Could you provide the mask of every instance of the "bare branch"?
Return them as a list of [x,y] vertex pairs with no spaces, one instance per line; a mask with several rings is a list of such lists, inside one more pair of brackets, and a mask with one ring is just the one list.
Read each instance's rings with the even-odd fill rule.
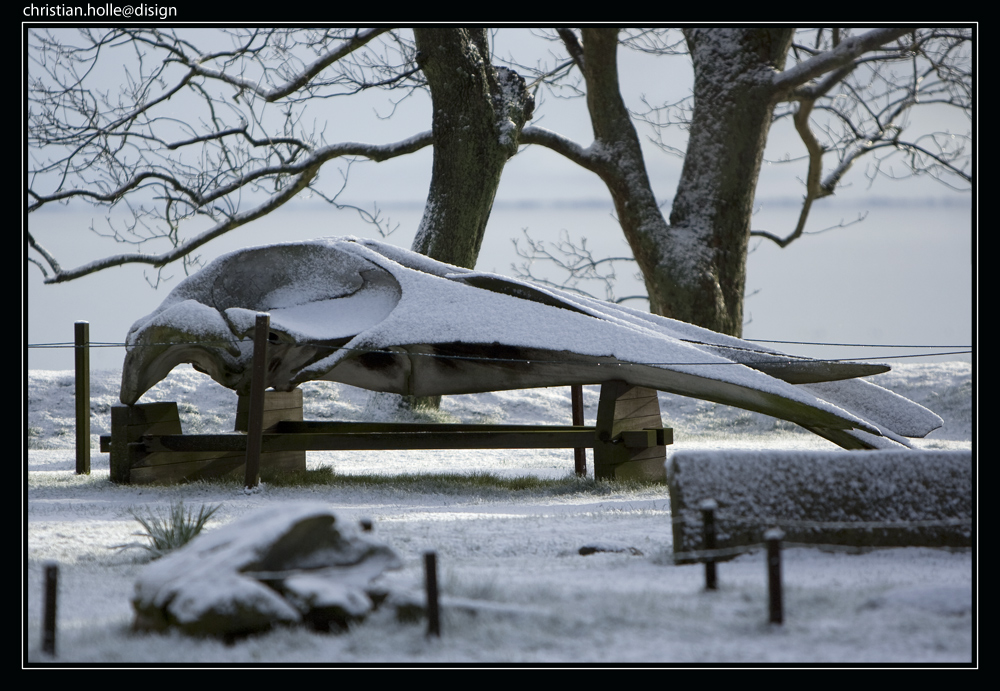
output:
[[378,36],[390,30],[386,27],[356,32],[351,38],[323,55],[305,68],[292,76],[283,84],[270,89],[262,89],[257,83],[203,67],[200,61],[190,66],[195,74],[224,81],[257,94],[268,102],[275,102],[305,87],[321,72],[339,60],[365,45]]
[[[910,110],[934,104],[952,106],[970,114],[969,73],[960,51],[971,37],[965,33],[910,29],[910,42],[896,50],[857,55],[864,42],[851,37],[826,36],[823,31],[817,32],[815,49],[797,43],[794,48],[810,56],[784,74],[815,74],[819,81],[801,85],[787,94],[797,105],[791,113],[796,130],[807,151],[808,169],[805,181],[806,192],[796,227],[786,239],[765,233],[761,234],[783,247],[802,235],[813,201],[833,194],[849,169],[860,159],[870,156],[869,180],[884,174],[884,164],[892,155],[903,155],[910,175],[931,175],[954,189],[971,183],[966,136],[941,133],[920,134],[914,141],[902,138]],[[835,154],[838,160],[830,172],[823,176],[824,155]],[[832,72],[820,73],[817,66],[828,66],[839,61],[843,64]],[[871,31],[860,38],[873,42]],[[901,72],[891,65],[895,63],[908,69]],[[849,61],[843,61],[844,54],[856,55]],[[824,51],[826,40],[835,44]],[[778,113],[778,118],[788,115],[787,111]]]
[[[239,214],[180,244],[170,251],[156,255],[142,254],[122,254],[97,260],[71,270],[62,270],[45,279],[45,283],[58,283],[68,281],[103,269],[131,263],[149,264],[158,267],[176,261],[215,238],[233,229],[263,216],[277,209],[304,189],[316,174],[317,169],[310,169],[302,174],[293,185],[289,185],[279,194],[275,195],[263,203],[245,213]],[[41,252],[41,248],[32,240],[32,246]]]
[[773,84],[777,93],[787,92],[827,73],[846,67],[859,57],[871,51],[876,50],[910,33],[913,29],[905,28],[876,29],[860,36],[845,38],[831,50],[820,53],[774,76]]
[[[123,209],[130,217],[121,230],[108,221],[110,238],[131,244],[167,243],[168,251],[119,255],[72,271],[64,270],[37,237],[32,238],[33,263],[48,266],[46,281],[59,282],[109,266],[138,262],[159,266],[174,260],[195,261],[187,254],[211,239],[281,206],[296,193],[307,188],[330,199],[316,184],[318,170],[332,159],[353,158],[382,161],[416,151],[433,142],[429,131],[392,144],[327,143],[322,120],[305,118],[307,101],[344,95],[370,88],[420,87],[412,42],[387,29],[336,29],[164,30],[157,27],[34,31],[29,34],[28,179],[28,212],[74,200]],[[185,238],[188,219],[209,219],[210,229]],[[108,91],[102,84],[109,79],[118,86]]]
[[[614,290],[617,280],[615,265],[621,262],[636,264],[633,256],[624,256],[596,258],[587,246],[587,238],[582,238],[577,242],[573,241],[566,230],[561,230],[558,242],[547,245],[542,241],[536,241],[523,229],[525,245],[521,245],[516,238],[512,240],[516,252],[524,261],[511,267],[517,277],[536,283],[619,304],[632,300],[647,300],[649,296],[639,295],[616,297]],[[560,282],[535,274],[533,268],[538,263],[567,275]],[[598,297],[583,286],[595,283],[603,288],[604,297]]]
[[[382,161],[416,151],[432,143],[433,139],[430,131],[391,145],[373,145],[350,143],[327,146],[299,164],[265,172],[260,170],[248,175],[239,183],[217,188],[212,194],[200,198],[192,191],[188,191],[192,202],[202,206],[242,187],[258,177],[280,173],[294,178],[293,182],[283,187],[281,191],[247,212],[233,214],[224,221],[178,245],[168,252],[155,255],[143,254],[120,255],[93,262],[73,270],[61,270],[53,257],[32,240],[31,246],[43,255],[54,273],[52,277],[46,279],[45,283],[56,283],[70,280],[105,268],[131,263],[142,263],[160,266],[175,261],[220,235],[265,215],[287,202],[310,184],[324,163],[334,158],[345,156],[365,157],[373,161]],[[121,196],[126,190],[114,192],[102,201],[111,201]],[[96,196],[86,190],[73,190],[73,195]],[[40,199],[40,205],[53,199]]]
[[794,232],[788,236],[782,237],[764,230],[750,230],[750,237],[759,237],[767,239],[773,242],[782,248],[787,246],[804,235],[814,235],[837,229],[848,227],[855,224],[863,222],[867,216],[867,212],[859,213],[857,217],[853,220],[848,222],[842,221],[834,225],[819,230],[804,232],[805,218],[808,214],[808,210],[803,209],[800,215],[800,219]]
[[584,147],[557,133],[538,126],[528,126],[521,131],[520,144],[525,145],[536,144],[553,150],[588,170],[594,170],[598,158],[592,147]]
[[556,30],[574,63],[581,72],[585,70],[584,63],[583,48],[580,44],[579,40],[572,30],[564,28],[560,28]]

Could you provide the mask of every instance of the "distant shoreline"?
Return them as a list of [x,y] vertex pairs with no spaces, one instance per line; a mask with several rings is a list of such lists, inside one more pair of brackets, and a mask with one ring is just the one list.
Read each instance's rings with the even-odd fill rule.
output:
[[[933,197],[902,197],[866,196],[861,200],[857,198],[843,199],[838,198],[824,199],[821,204],[831,207],[916,207],[969,207],[972,203],[972,198],[957,195]],[[524,209],[577,209],[586,208],[609,209],[613,207],[611,200],[590,198],[568,199],[531,199],[495,200],[493,210]],[[383,210],[422,210],[426,204],[424,200],[377,201],[378,207]],[[801,197],[769,197],[755,200],[755,205],[760,206],[797,208],[802,204]],[[330,204],[321,200],[295,200],[285,205],[286,210],[328,209]],[[43,208],[37,213],[79,213],[79,209],[58,205]],[[360,206],[372,203],[368,201],[342,202],[349,206],[353,204]],[[660,206],[667,207],[672,200],[666,200]]]

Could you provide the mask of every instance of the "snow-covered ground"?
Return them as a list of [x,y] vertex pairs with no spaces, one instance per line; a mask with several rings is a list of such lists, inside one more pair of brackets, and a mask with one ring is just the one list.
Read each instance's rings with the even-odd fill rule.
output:
[[[275,487],[248,494],[235,484],[205,483],[168,487],[121,487],[108,482],[108,456],[98,452],[97,435],[106,434],[119,387],[118,372],[94,372],[92,378],[92,474],[75,476],[73,381],[72,371],[29,371],[24,508],[24,661],[28,664],[263,664],[430,665],[443,663],[502,664],[893,664],[974,665],[978,660],[975,552],[901,548],[855,554],[811,548],[786,549],[783,554],[785,624],[769,626],[765,558],[759,550],[719,565],[719,591],[705,592],[703,566],[671,564],[670,498],[665,486],[625,486],[566,481],[553,488],[473,490],[449,481]],[[165,509],[179,499],[189,506],[221,505],[206,531],[265,506],[294,501],[322,501],[346,520],[374,519],[376,537],[392,546],[406,562],[396,582],[420,587],[424,551],[436,551],[444,595],[477,600],[477,610],[445,609],[441,639],[427,639],[423,624],[402,624],[379,614],[342,636],[283,629],[232,645],[171,635],[137,635],[130,632],[132,587],[147,558],[143,550],[115,548],[138,540],[131,509]],[[491,472],[498,475],[563,478],[573,474],[572,450],[535,451],[309,452],[308,467],[330,466],[341,475]],[[834,449],[833,445],[786,422],[702,401],[660,394],[665,425],[674,427],[676,449]],[[943,417],[946,425],[915,445],[921,448],[972,449],[972,373],[970,363],[901,364],[871,380],[925,405]],[[568,387],[447,397],[441,410],[445,421],[570,424]],[[178,368],[143,399],[178,401],[185,433],[232,431],[236,395],[188,368]],[[324,382],[303,385],[307,419],[350,419],[368,417],[367,392]],[[55,659],[41,653],[43,569],[50,561],[59,564],[58,639]],[[587,422],[595,421],[598,389],[585,387]],[[596,544],[635,548],[580,556],[580,547]]]

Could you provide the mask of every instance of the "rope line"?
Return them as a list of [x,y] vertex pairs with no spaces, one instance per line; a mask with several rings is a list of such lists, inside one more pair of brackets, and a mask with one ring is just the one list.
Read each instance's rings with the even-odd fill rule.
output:
[[754,339],[744,338],[743,340],[750,342],[801,345],[830,346],[847,347],[872,347],[895,348],[970,348],[973,346],[965,345],[916,345],[894,344],[870,344],[848,343],[832,343],[778,340],[758,339]]
[[[748,339],[741,339],[748,342],[839,347],[852,347],[917,348],[935,349],[948,348],[972,348],[972,345],[934,345],[912,344],[879,344],[824,342],[792,341],[760,339]],[[59,342],[28,344],[28,347],[76,347],[75,340]],[[215,344],[225,344],[246,342],[250,339],[217,339],[208,341],[200,341],[196,343]],[[90,341],[87,345],[94,346],[125,347],[129,344],[123,342],[114,342]],[[155,343],[150,345],[169,345],[172,343]],[[319,345],[315,347],[325,347]]]
[[[936,349],[946,347],[970,349],[943,352],[847,358],[809,358],[789,356],[783,361],[778,354],[767,353],[770,357],[780,358],[770,364],[813,362],[854,362],[936,356],[972,354],[971,346],[897,345],[853,344],[831,344],[798,342],[766,341],[776,343],[795,343],[805,345],[818,345],[864,347],[891,347]],[[443,359],[512,363],[583,364],[565,360],[506,358],[484,356],[452,355],[441,353],[430,353],[408,352],[408,356],[419,356]],[[605,363],[598,362],[593,366],[629,366],[633,365],[666,367],[691,366],[746,365],[750,363],[730,362],[648,362],[626,363],[619,362]],[[101,348],[118,347],[127,347],[127,344],[118,342],[92,342],[79,346],[72,342],[54,342],[50,343],[27,344],[27,348],[47,349],[89,347]],[[339,350],[396,355],[401,353],[392,350],[355,348],[346,346],[331,346],[320,344],[309,344],[287,343],[282,345],[322,349]],[[246,339],[232,339],[191,342],[186,344],[223,346],[251,342]],[[163,342],[131,347],[152,347],[176,345],[170,342]]]

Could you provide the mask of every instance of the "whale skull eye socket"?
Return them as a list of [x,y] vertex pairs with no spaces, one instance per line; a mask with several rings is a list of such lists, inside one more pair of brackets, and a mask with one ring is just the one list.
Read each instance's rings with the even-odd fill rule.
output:
[[277,334],[273,332],[269,332],[268,337],[268,339],[269,343],[276,344],[279,342],[279,338]]

